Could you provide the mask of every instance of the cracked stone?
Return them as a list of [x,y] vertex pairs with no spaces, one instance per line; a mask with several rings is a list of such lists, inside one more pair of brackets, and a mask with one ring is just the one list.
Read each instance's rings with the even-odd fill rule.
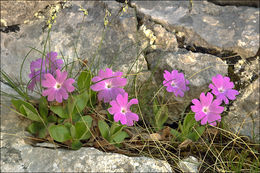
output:
[[194,1],[191,13],[189,11],[189,1],[162,1],[164,2],[154,1],[149,2],[145,1],[133,1],[132,5],[137,9],[138,13],[142,13],[144,16],[148,16],[153,20],[161,24],[169,30],[177,33],[182,32],[183,37],[180,38],[184,45],[197,48],[205,48],[212,52],[210,53],[215,55],[219,52],[230,51],[236,53],[245,58],[254,56],[258,50],[259,44],[259,9],[251,7],[221,6],[205,1]]
[[28,2],[24,1],[2,1],[1,4],[1,26],[10,26],[14,25],[23,24],[30,20],[32,20],[35,16],[35,14],[41,10],[42,10],[47,6],[53,4],[58,3],[58,1],[32,1]]
[[[136,59],[139,52],[135,34],[137,33],[137,22],[135,12],[133,8],[129,8],[125,13],[116,17],[117,13],[121,8],[121,4],[116,2],[96,2],[92,1],[86,2],[75,2],[71,2],[71,7],[63,9],[57,14],[56,22],[53,26],[51,33],[51,51],[58,51],[58,58],[62,58],[61,53],[64,55],[65,60],[71,61],[76,60],[74,67],[79,67],[80,61],[84,59],[88,59],[89,65],[92,64],[94,69],[106,68],[111,65],[113,70],[115,71],[119,70],[125,73],[128,72],[129,68],[134,64],[130,73],[138,72],[143,70],[147,70],[147,65],[143,55]],[[14,79],[19,79],[20,69],[23,59],[31,49],[30,47],[33,47],[42,51],[45,40],[47,36],[47,30],[42,30],[46,23],[42,18],[32,24],[20,25],[20,31],[16,33],[5,33],[1,32],[1,68]],[[41,57],[40,53],[36,51],[32,51],[28,56],[24,64],[22,74],[24,85],[29,81],[30,65],[31,61]],[[110,21],[113,17],[113,22],[107,29],[103,36],[105,9],[109,10],[112,15],[109,19]],[[80,6],[88,10],[88,14],[83,22],[84,13],[80,10]],[[77,54],[80,60],[78,60],[75,53],[74,44],[77,48]],[[103,38],[103,42],[100,46],[100,42]],[[80,35],[78,34],[81,29]]]
[[250,139],[256,141],[260,142],[260,135],[259,130],[260,132],[259,109],[259,78],[256,80],[241,92],[237,97],[233,104],[230,108],[230,111],[227,116],[223,117],[224,121],[230,129],[233,132],[237,134],[244,135],[250,137]]

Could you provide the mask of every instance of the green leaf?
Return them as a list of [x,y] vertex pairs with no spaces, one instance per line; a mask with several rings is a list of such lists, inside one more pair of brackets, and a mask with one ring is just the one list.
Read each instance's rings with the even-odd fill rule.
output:
[[196,129],[195,127],[196,131],[191,132],[188,136],[187,134],[187,138],[188,138],[195,142],[199,139],[204,132],[205,130],[205,126],[198,126]]
[[39,138],[45,138],[47,134],[47,128],[45,127],[41,129],[40,128],[38,135]]
[[41,97],[40,99],[39,108],[39,112],[42,117],[46,120],[46,118],[48,114],[48,103],[45,97]]
[[81,92],[85,90],[89,90],[91,83],[92,74],[91,73],[89,70],[85,70],[83,71],[82,71],[78,78],[78,81],[77,82],[79,91]]
[[163,124],[167,121],[168,117],[168,109],[166,105],[163,105],[158,111],[155,116],[155,121],[156,127],[159,131],[160,130],[163,128]]
[[170,131],[172,135],[176,138],[178,138],[181,134],[181,133],[174,129],[170,129],[172,130]]
[[95,105],[97,100],[97,92],[95,92],[91,90],[89,92],[90,98],[88,104],[89,107],[91,107],[91,105]]
[[186,135],[190,132],[192,131],[192,126],[193,128],[196,124],[197,123],[194,116],[196,115],[192,112],[189,112],[185,117],[183,123],[183,128],[182,133]]
[[45,128],[43,123],[37,122],[33,122],[27,127],[27,131],[31,133],[32,134],[37,134],[38,133],[40,129]]
[[11,101],[12,103],[19,112],[20,110],[20,113],[27,117],[27,116],[26,112],[23,108],[21,113],[20,109],[22,105],[23,105],[35,114],[39,115],[38,114],[38,111],[35,109],[33,105],[29,103],[22,100],[13,100]]
[[89,98],[89,96],[87,92],[85,92],[81,94],[74,97],[76,102],[75,105],[74,111],[73,114],[82,112],[83,110],[86,106],[88,102]]
[[50,110],[59,116],[59,117],[64,119],[69,118],[69,116],[67,112],[66,107],[62,106],[50,106]]
[[98,120],[98,127],[103,138],[107,140],[109,140],[109,128],[108,124],[104,121],[100,120],[99,122]]
[[122,125],[117,122],[113,122],[113,123],[110,129],[110,134],[112,135],[116,133],[121,131],[123,127],[123,125]]
[[47,117],[47,121],[50,122],[57,122],[57,117],[53,115],[51,115]]
[[[76,139],[85,140],[90,138],[91,136],[91,134],[89,130],[91,128],[92,122],[92,117],[90,116],[83,116],[79,121],[75,123],[75,128],[74,130],[72,127],[71,132]],[[75,133],[74,131],[75,130]]]
[[185,116],[183,124],[184,127],[189,127],[189,128],[193,126],[196,122],[195,117],[195,113],[191,112],[190,112]]
[[121,131],[121,132],[117,134],[117,135],[113,137],[113,141],[115,141],[117,143],[122,143],[120,142],[124,141],[125,138],[130,136],[124,131]]
[[48,129],[51,137],[55,140],[59,142],[64,142],[71,139],[70,131],[66,126],[62,125],[53,125],[48,128]]
[[32,134],[36,135],[41,138],[45,138],[47,134],[47,130],[43,123],[38,122],[34,122],[32,123],[27,127],[27,131],[31,133]]
[[39,114],[38,113],[37,111],[35,114],[35,112],[28,108],[24,105],[21,105],[20,110],[21,113],[25,115],[28,119],[35,121],[42,122],[42,121]]
[[159,103],[158,102],[156,99],[154,99],[153,104],[153,111],[155,115],[157,113],[159,109],[158,108]]
[[86,124],[84,122],[80,122],[80,121],[76,123],[75,126],[76,133],[75,136],[76,139],[85,140],[89,138],[90,138],[91,134],[89,130],[90,128],[91,127],[87,125],[86,127]]
[[68,113],[69,117],[72,117],[73,113],[76,103],[75,97],[74,96],[70,96],[72,97],[69,97],[67,106],[68,110]]
[[63,124],[67,127],[70,128],[70,132],[73,139],[77,138],[76,137],[76,129],[74,125],[70,124],[70,126]]
[[90,127],[92,123],[92,119],[93,120],[91,116],[87,115],[88,116],[82,116],[80,120],[78,121],[86,122],[89,127]]
[[81,148],[82,147],[82,143],[78,140],[76,140],[71,143],[71,147],[73,150],[77,150]]

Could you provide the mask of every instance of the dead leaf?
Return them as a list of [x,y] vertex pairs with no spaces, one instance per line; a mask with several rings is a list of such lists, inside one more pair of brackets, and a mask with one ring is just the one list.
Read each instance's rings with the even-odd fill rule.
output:
[[162,140],[162,136],[158,133],[152,133],[154,134],[150,134],[150,139],[153,140],[157,141]]
[[215,128],[207,128],[206,132],[209,134],[211,134],[215,136],[216,135],[219,133],[219,130]]
[[163,129],[162,133],[161,137],[162,135],[162,140],[166,140],[170,138],[171,134],[170,132],[171,128],[167,126]]
[[192,145],[192,140],[191,139],[187,139],[183,141],[178,147],[179,149],[183,148],[187,148],[191,143]]
[[115,151],[116,149],[116,147],[108,142],[108,141],[104,139],[99,139],[101,140],[97,140],[94,142],[94,146],[95,148],[99,148],[104,149],[108,151]]

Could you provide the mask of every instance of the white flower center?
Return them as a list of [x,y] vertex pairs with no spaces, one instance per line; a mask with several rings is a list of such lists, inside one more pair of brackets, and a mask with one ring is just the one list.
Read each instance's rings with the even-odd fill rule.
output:
[[221,93],[225,92],[225,90],[221,87],[222,88],[218,88],[218,91]]
[[203,111],[206,115],[209,111],[209,108],[206,106],[205,105],[202,109],[202,113]]
[[112,88],[112,86],[110,82],[109,83],[105,83],[105,87],[108,89]]
[[121,109],[121,113],[124,114],[126,113],[126,110],[123,106]]
[[61,88],[61,84],[57,82],[56,83],[54,87],[56,89],[60,89]]
[[176,85],[173,80],[171,83],[171,85],[174,87]]

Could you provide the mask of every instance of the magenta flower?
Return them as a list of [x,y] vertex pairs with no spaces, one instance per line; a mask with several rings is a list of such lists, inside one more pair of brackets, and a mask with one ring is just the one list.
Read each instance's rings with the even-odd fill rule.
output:
[[42,80],[42,86],[47,88],[49,89],[44,90],[42,93],[43,96],[48,96],[48,101],[53,101],[55,98],[57,102],[61,103],[64,98],[64,100],[68,99],[68,92],[70,92],[74,91],[75,87],[72,85],[75,81],[75,80],[71,78],[67,79],[67,72],[60,72],[60,70],[58,68],[56,71],[56,79],[54,78],[52,74],[48,73],[44,75],[45,79],[46,80]]
[[29,85],[28,86],[29,90],[33,91],[35,86],[37,82],[40,82],[40,79],[44,79],[44,74],[49,73],[51,73],[53,76],[56,70],[57,69],[61,69],[63,62],[64,61],[60,59],[56,59],[57,57],[57,52],[52,52],[48,53],[43,61],[42,62],[42,58],[40,58],[36,60],[31,62],[30,67],[31,72],[29,75],[29,76],[31,79],[31,81]]
[[131,99],[128,103],[128,93],[124,93],[122,96],[121,94],[117,95],[116,99],[110,102],[111,107],[108,109],[109,113],[114,115],[114,118],[115,122],[121,121],[121,124],[129,126],[133,126],[134,122],[139,120],[139,118],[137,114],[131,112],[130,108],[132,104],[138,104],[138,100],[136,99]]
[[224,100],[225,104],[228,104],[229,102],[229,100],[227,99],[234,100],[236,99],[236,95],[240,94],[239,93],[237,90],[231,89],[234,88],[234,83],[232,82],[230,82],[230,78],[228,77],[223,77],[222,75],[218,74],[216,76],[212,77],[212,80],[213,84],[210,84],[209,87],[210,88],[212,89],[212,92],[215,96],[216,94],[217,99]]
[[105,104],[106,103],[112,100],[116,99],[117,95],[125,93],[124,89],[120,88],[121,87],[125,86],[127,82],[127,79],[120,77],[124,74],[121,72],[114,72],[110,69],[108,67],[105,71],[101,70],[99,71],[98,76],[92,78],[92,82],[95,82],[95,84],[91,86],[91,89],[95,91],[98,91],[98,99],[100,100],[104,100]]
[[189,81],[185,79],[184,74],[182,73],[180,73],[176,70],[174,70],[170,73],[169,71],[165,70],[163,75],[165,80],[163,81],[163,85],[168,88],[165,89],[169,92],[173,92],[177,98],[178,96],[182,97],[184,96],[184,92],[189,90],[189,87],[185,86],[189,84]]
[[195,112],[195,119],[196,121],[200,121],[201,119],[201,124],[204,125],[208,122],[211,125],[216,126],[216,121],[219,121],[220,123],[221,118],[220,114],[224,111],[224,107],[220,106],[221,102],[219,99],[215,99],[213,102],[213,96],[211,93],[207,93],[206,97],[204,93],[201,93],[200,97],[200,101],[197,99],[193,99],[192,102],[195,105],[191,106],[192,111]]

